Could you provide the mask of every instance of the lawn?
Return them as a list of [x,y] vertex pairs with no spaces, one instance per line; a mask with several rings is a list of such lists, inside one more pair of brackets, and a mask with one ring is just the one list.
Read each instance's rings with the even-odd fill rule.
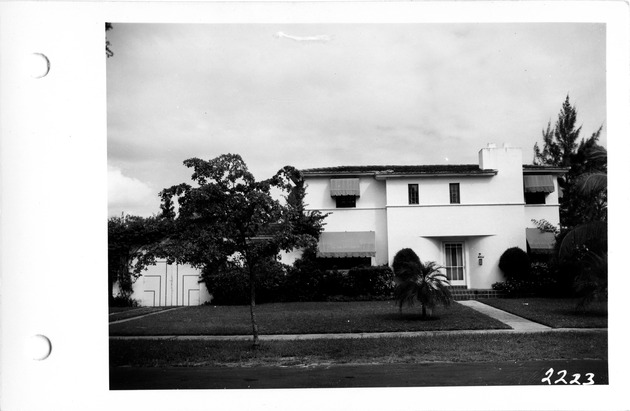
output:
[[[402,316],[398,313],[398,309],[393,301],[364,301],[360,302],[317,302],[264,304],[256,307],[257,320],[260,334],[355,333],[368,332],[417,331],[494,329],[508,329],[505,324],[456,303],[448,308],[438,308],[431,319],[424,320],[420,318],[420,307],[405,308]],[[110,335],[247,335],[251,333],[251,323],[249,306],[206,306],[186,307],[117,324],[110,324]]]
[[526,298],[507,298],[505,299],[485,299],[479,301],[486,304],[542,324],[555,328],[607,328],[608,324],[607,302],[596,302],[589,306],[586,311],[582,312],[576,311],[577,299]]
[[254,350],[250,341],[217,341],[129,340],[110,340],[110,366],[150,367],[155,366],[236,366],[248,367],[269,365],[278,366],[301,366],[334,364],[458,362],[517,361],[572,359],[607,359],[607,333],[603,332],[558,333],[446,335],[411,337],[396,337],[324,340],[263,341],[259,349]]

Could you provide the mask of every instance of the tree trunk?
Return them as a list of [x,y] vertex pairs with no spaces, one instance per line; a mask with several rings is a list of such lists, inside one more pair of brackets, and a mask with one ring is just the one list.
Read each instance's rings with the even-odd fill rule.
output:
[[426,318],[426,308],[425,304],[422,304],[422,318]]
[[258,348],[259,344],[258,328],[256,320],[255,309],[255,275],[253,269],[250,265],[250,309],[252,325],[253,339],[253,344],[254,348]]

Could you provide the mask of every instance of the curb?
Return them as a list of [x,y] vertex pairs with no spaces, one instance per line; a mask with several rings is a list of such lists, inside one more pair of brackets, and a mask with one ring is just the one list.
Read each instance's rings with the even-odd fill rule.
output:
[[[306,340],[329,339],[356,339],[379,338],[406,337],[452,335],[506,334],[524,334],[554,332],[580,332],[584,333],[593,332],[607,332],[608,328],[555,328],[557,329],[526,331],[521,331],[513,329],[481,330],[434,331],[398,332],[368,333],[315,334],[297,334],[259,335],[260,341],[287,341]],[[110,336],[109,340],[171,340],[184,341],[189,340],[212,341],[248,341],[252,339],[251,335],[156,335],[152,336]]]

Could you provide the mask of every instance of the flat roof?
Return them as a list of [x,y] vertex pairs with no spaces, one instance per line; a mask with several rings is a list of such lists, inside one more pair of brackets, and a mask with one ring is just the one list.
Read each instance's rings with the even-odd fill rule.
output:
[[[494,169],[482,169],[476,164],[462,164],[458,165],[389,165],[341,166],[314,168],[304,169],[300,171],[306,176],[319,176],[323,177],[340,175],[347,176],[355,176],[368,175],[383,178],[413,176],[482,176],[491,176],[496,175],[498,171]],[[564,168],[552,166],[532,165],[523,165],[523,174],[563,174],[567,172],[569,168]]]
[[343,166],[316,168],[302,170],[303,174],[309,176],[355,175],[370,175],[388,177],[416,175],[439,176],[462,175],[495,175],[498,171],[490,169],[480,169],[478,165],[472,165],[379,165],[357,166]]

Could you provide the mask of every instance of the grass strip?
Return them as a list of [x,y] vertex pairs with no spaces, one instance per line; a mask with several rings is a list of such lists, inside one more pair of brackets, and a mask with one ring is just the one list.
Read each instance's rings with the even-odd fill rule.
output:
[[110,366],[156,367],[171,366],[240,366],[247,367],[268,365],[283,366],[304,366],[328,364],[396,363],[512,361],[564,359],[607,359],[608,333],[601,332],[559,333],[449,335],[412,337],[393,337],[358,339],[276,341],[264,341],[258,349],[253,349],[251,342],[220,341],[128,340],[111,340],[109,346]]
[[[257,306],[256,311],[260,334],[355,333],[368,332],[420,331],[496,329],[508,329],[507,325],[455,302],[450,308],[438,308],[431,319],[422,319],[419,307],[405,308],[402,315],[398,314],[398,309],[393,301],[362,301],[360,302],[318,302],[265,304]],[[249,306],[197,306],[183,308],[123,323],[110,325],[110,335],[124,336],[163,335],[247,335],[251,333],[251,324]]]
[[547,298],[507,298],[505,299],[486,299],[480,300],[480,302],[542,324],[555,328],[607,328],[608,324],[607,302],[596,302],[587,307],[586,311],[577,311],[576,306],[579,299],[567,298],[563,299]]

